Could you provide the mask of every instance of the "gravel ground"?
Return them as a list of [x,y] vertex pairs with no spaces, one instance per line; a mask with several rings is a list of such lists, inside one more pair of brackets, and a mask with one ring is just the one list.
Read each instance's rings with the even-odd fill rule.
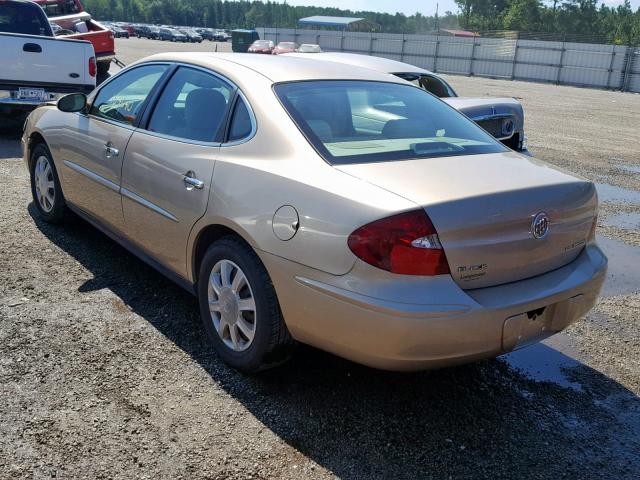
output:
[[[225,367],[207,347],[194,299],[79,219],[57,228],[38,221],[31,203],[27,173],[20,158],[19,131],[9,130],[0,135],[0,349],[0,478],[182,478],[186,479],[431,478],[638,478],[640,467],[640,277],[629,267],[640,264],[640,228],[632,224],[640,211],[640,168],[640,95],[475,78],[447,77],[461,94],[517,96],[527,111],[527,128],[532,154],[603,184],[600,232],[612,265],[605,296],[585,320],[545,343],[499,359],[452,369],[414,374],[387,373],[365,368],[310,348],[300,348],[291,363],[256,377],[245,377]],[[212,49],[215,44],[180,45],[136,39],[120,40],[117,47],[125,63],[160,49]],[[610,218],[631,218],[631,229],[609,224]]]

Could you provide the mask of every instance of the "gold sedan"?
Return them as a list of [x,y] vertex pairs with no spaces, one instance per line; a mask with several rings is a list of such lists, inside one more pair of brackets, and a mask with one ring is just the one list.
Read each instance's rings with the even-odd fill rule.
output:
[[592,183],[510,150],[443,101],[391,74],[308,58],[238,54],[176,53],[151,56],[119,72],[88,96],[73,93],[53,105],[39,107],[29,116],[23,137],[25,161],[30,172],[34,202],[43,220],[60,223],[70,209],[199,297],[202,321],[221,359],[242,371],[256,371],[284,361],[295,342],[304,342],[377,368],[405,370],[437,367],[499,355],[549,336],[582,317],[594,304],[605,276],[607,261],[594,239],[598,200]]

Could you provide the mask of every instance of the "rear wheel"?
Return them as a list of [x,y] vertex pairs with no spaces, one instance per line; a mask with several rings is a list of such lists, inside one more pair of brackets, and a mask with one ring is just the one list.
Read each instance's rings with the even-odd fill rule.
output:
[[202,321],[216,351],[225,362],[234,368],[248,373],[255,372],[280,364],[287,359],[294,343],[287,329],[282,316],[273,284],[263,264],[253,250],[245,243],[237,237],[225,237],[211,245],[207,251],[201,264],[199,275],[198,292]]
[[97,64],[97,75],[101,77],[105,77],[108,74],[111,62],[112,61],[98,61]]
[[30,161],[30,176],[32,196],[39,215],[43,220],[49,223],[59,223],[64,219],[66,211],[65,202],[56,169],[50,152],[46,145],[41,143],[35,146],[31,154]]

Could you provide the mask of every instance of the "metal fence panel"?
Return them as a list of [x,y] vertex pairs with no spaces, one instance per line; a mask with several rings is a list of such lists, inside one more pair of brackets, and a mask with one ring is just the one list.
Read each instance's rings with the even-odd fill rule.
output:
[[629,52],[629,67],[628,78],[626,78],[626,86],[629,91],[640,92],[640,48],[633,50],[633,52]]
[[499,62],[484,60],[475,60],[473,64],[473,75],[492,77],[498,77],[511,78],[512,72],[512,66],[511,62]]
[[509,38],[459,37],[428,35],[331,31],[326,30],[258,28],[259,37],[277,42],[284,41],[294,41],[298,43],[317,43],[325,51],[341,51],[380,56],[407,63],[436,72],[556,83],[561,84],[626,90],[640,93],[640,50],[624,46],[554,41]]

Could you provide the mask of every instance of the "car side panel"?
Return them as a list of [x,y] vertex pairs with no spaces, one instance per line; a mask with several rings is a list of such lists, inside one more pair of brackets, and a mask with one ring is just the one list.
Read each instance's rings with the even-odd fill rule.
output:
[[[146,250],[161,263],[183,277],[187,276],[186,246],[192,226],[206,211],[215,160],[219,147],[214,145],[199,145],[154,135],[143,130],[137,130],[131,139],[123,167],[122,180],[122,208],[124,215],[126,232],[130,239]],[[184,180],[187,172],[204,183],[201,189],[190,187]]]
[[[264,87],[256,84],[263,81],[270,92],[271,81],[254,77],[250,86],[242,73],[245,67],[239,67],[235,75],[223,71],[242,91],[253,111],[256,123],[256,135],[236,145],[222,145],[217,157],[210,198],[206,214],[194,227],[187,246],[190,263],[194,256],[194,248],[200,231],[209,225],[224,224],[241,235],[255,248],[321,270],[339,275],[346,273],[352,268],[356,258],[347,245],[348,237],[357,227],[396,212],[419,208],[416,204],[395,194],[339,171],[324,161],[303,136],[273,94],[263,95]],[[273,232],[273,217],[277,209],[289,204],[298,211],[299,227],[294,237],[287,241],[280,240]]]
[[[348,237],[356,227],[399,211],[417,208],[417,205],[396,195],[342,173],[321,161],[310,162],[303,169],[297,159],[271,158],[258,141],[221,149],[216,164],[207,214],[195,225],[188,249],[192,252],[197,233],[208,225],[222,223],[241,234],[255,248],[321,270],[338,275],[348,272],[352,267],[356,258],[347,245]],[[292,206],[298,211],[299,227],[294,237],[287,241],[280,240],[273,231],[273,218],[277,209],[286,205]],[[311,148],[305,155],[316,155]]]
[[[120,178],[125,151],[134,129],[128,125],[102,120],[92,116],[71,113],[66,118],[66,126],[61,129],[60,138],[60,164],[58,171],[63,170],[66,183],[65,198],[93,215],[112,228],[122,231],[123,219],[120,195]],[[107,144],[118,151],[117,155],[108,153]]]

